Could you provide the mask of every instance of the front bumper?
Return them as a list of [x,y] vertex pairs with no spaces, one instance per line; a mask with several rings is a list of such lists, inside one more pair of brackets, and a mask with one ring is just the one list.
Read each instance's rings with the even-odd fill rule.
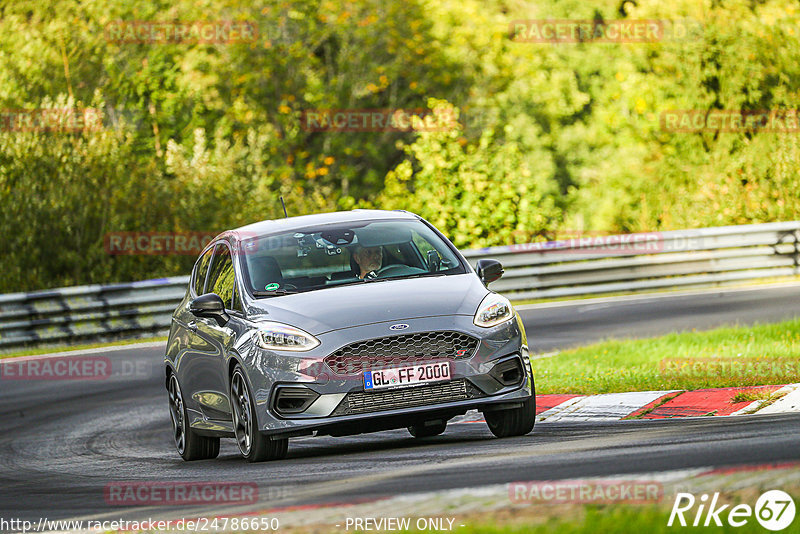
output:
[[[451,331],[460,332],[478,339],[478,347],[471,356],[451,360],[451,382],[365,393],[361,373],[345,376],[337,375],[324,362],[324,358],[347,344],[393,334],[388,328],[398,320],[338,330],[317,336],[321,342],[320,346],[306,353],[292,353],[268,351],[253,346],[246,363],[256,399],[258,423],[261,432],[278,437],[307,434],[314,431],[335,434],[339,432],[344,434],[371,431],[375,428],[397,428],[421,419],[442,417],[449,418],[472,409],[489,409],[507,404],[516,405],[528,399],[533,391],[533,382],[524,331],[518,319],[487,329],[475,326],[468,316],[445,316],[403,320],[409,327],[403,334]],[[302,413],[282,414],[275,406],[276,394],[281,388],[298,386],[312,390],[318,396]],[[512,384],[503,384],[497,377],[497,366],[512,360],[519,361],[524,375]]]

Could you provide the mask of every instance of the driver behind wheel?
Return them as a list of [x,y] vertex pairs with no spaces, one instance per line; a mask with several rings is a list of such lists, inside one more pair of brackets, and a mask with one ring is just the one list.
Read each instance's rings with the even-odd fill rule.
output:
[[359,268],[358,278],[363,279],[370,279],[377,278],[376,271],[381,268],[383,259],[383,250],[381,246],[371,247],[364,247],[357,244],[353,252],[353,257]]

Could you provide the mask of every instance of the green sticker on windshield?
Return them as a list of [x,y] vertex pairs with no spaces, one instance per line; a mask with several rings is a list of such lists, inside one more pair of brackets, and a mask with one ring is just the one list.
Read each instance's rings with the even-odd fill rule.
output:
[[279,284],[277,283],[269,283],[265,288],[266,291],[275,291],[279,289]]

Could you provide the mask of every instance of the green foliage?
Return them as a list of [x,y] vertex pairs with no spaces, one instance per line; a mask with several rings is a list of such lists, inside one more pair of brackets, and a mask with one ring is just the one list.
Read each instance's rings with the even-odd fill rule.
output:
[[420,132],[416,141],[405,149],[409,158],[387,174],[385,191],[378,198],[377,203],[388,208],[407,209],[423,216],[449,236],[458,248],[511,242],[519,231],[542,232],[558,223],[562,211],[557,206],[559,199],[558,192],[552,180],[553,166],[546,151],[541,150],[538,159],[520,143],[512,139],[499,144],[492,129],[484,130],[476,144],[470,146],[461,135],[462,130],[458,125],[459,110],[445,102],[432,100],[431,107],[442,130]]
[[[787,0],[711,2],[626,2],[621,14],[620,1],[384,0],[268,0],[253,4],[230,0],[129,1],[23,0],[0,7],[0,110],[101,107],[105,128],[61,131],[0,131],[0,187],[3,277],[0,292],[93,282],[118,281],[185,273],[194,258],[110,256],[103,251],[103,235],[123,231],[213,231],[281,215],[278,195],[285,195],[290,213],[297,214],[365,206],[408,209],[425,215],[463,248],[551,238],[561,230],[625,232],[798,219],[798,133],[748,132],[664,132],[658,118],[667,110],[763,110],[796,108],[800,95],[800,9]],[[515,43],[508,24],[519,19],[619,19],[694,19],[704,26],[688,38],[646,43]],[[424,108],[429,105],[446,114],[460,113],[461,125],[439,131],[393,132],[308,132],[300,122],[304,110]],[[107,25],[115,21],[194,21],[252,21],[259,33],[253,41],[222,43],[127,43],[108,40]]]
[[[91,280],[126,279],[163,266],[176,269],[176,258],[136,258],[129,262],[115,263],[106,255],[103,245],[104,234],[111,228],[132,228],[144,221],[162,221],[163,228],[169,228],[168,194],[161,181],[145,179],[153,167],[130,168],[126,163],[133,158],[131,136],[123,130],[86,129],[79,131],[46,132],[18,131],[0,133],[0,197],[4,209],[0,213],[0,225],[3,229],[3,279],[0,287],[8,291],[40,287],[43,281],[73,284]],[[54,101],[42,100],[41,109],[61,110],[76,107],[71,99],[61,97]],[[101,109],[103,102],[99,95],[91,103]]]

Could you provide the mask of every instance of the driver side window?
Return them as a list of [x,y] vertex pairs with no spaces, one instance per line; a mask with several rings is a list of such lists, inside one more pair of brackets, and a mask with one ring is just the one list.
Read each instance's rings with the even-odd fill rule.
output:
[[216,252],[213,259],[209,273],[206,292],[217,294],[225,304],[226,308],[232,309],[232,303],[234,290],[235,276],[234,267],[230,251],[226,244],[219,243],[215,248]]
[[209,248],[201,257],[196,266],[193,281],[193,289],[196,296],[203,295],[205,286],[209,264],[212,256],[213,248]]

